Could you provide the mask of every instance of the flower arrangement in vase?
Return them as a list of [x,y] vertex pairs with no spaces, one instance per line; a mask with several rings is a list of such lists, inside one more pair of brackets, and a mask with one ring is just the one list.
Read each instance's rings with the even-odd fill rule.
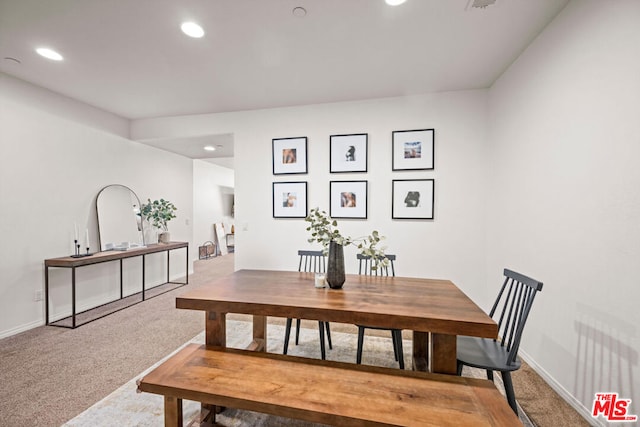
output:
[[305,221],[310,223],[306,230],[311,232],[311,236],[308,240],[309,243],[316,242],[322,244],[324,253],[328,256],[328,263],[326,277],[327,282],[331,288],[337,289],[341,288],[345,280],[344,257],[344,246],[352,245],[356,246],[360,254],[371,257],[372,263],[372,269],[376,269],[380,266],[389,266],[389,260],[385,257],[384,248],[377,245],[386,237],[380,235],[378,231],[374,230],[370,235],[364,237],[354,238],[347,236],[343,236],[337,227],[337,221],[329,217],[327,213],[317,208],[313,208],[305,219]]
[[163,199],[151,201],[149,198],[148,203],[141,205],[141,215],[155,227],[162,230],[158,235],[158,243],[168,243],[170,240],[170,234],[168,231],[168,222],[172,219],[176,218],[175,212],[177,209],[173,203]]

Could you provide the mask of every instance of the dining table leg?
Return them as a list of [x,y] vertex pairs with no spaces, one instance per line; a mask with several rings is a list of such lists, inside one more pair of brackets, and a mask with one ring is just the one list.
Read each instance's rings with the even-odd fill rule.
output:
[[226,347],[226,313],[222,313],[210,311],[206,311],[205,328],[205,341],[206,345]]
[[259,351],[266,352],[267,340],[267,317],[265,316],[253,315],[253,340],[248,349],[254,351]]
[[438,373],[456,375],[457,373],[457,339],[456,335],[431,333],[431,372]]
[[413,346],[412,344],[413,351],[412,364],[413,370],[420,371],[428,371],[429,369],[428,363],[429,359],[429,333],[425,332],[413,331]]

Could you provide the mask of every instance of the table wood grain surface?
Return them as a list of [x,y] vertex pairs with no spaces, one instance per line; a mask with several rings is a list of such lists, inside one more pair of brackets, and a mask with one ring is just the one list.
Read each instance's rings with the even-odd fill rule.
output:
[[213,281],[204,287],[186,292],[176,299],[176,308],[206,311],[206,344],[226,347],[225,313],[238,313],[254,315],[254,349],[264,351],[266,335],[266,316],[298,318],[413,330],[413,368],[419,370],[428,370],[439,373],[456,374],[456,335],[465,335],[489,338],[496,338],[498,330],[497,324],[453,283],[447,280],[399,277],[348,275],[342,289],[314,288],[314,274],[288,271],[262,270],[239,270],[230,275]]
[[114,250],[97,252],[93,253],[89,256],[75,258],[71,256],[67,256],[55,258],[45,259],[45,266],[52,267],[64,267],[69,268],[95,264],[145,255],[155,253],[168,251],[181,248],[188,248],[189,242],[170,242],[168,243],[149,244],[143,247],[132,248],[125,251]]

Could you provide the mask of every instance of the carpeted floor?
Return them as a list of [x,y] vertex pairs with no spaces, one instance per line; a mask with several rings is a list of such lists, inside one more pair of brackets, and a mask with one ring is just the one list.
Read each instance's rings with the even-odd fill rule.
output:
[[[202,286],[216,278],[233,272],[233,255],[195,262],[195,273],[189,279],[189,285],[149,300],[73,330],[47,326],[42,326],[0,341],[0,424],[10,426],[26,425],[59,426],[70,420],[107,396],[195,336],[203,331],[204,319],[202,312],[175,309],[175,296],[186,290]],[[536,426],[587,426],[587,422],[554,392],[526,365],[513,376],[517,399]],[[332,331],[346,333],[355,331],[352,325],[332,324]],[[316,322],[302,323],[311,330],[318,327]],[[270,318],[270,324],[281,325],[283,320]],[[239,317],[229,316],[229,320],[243,320]]]

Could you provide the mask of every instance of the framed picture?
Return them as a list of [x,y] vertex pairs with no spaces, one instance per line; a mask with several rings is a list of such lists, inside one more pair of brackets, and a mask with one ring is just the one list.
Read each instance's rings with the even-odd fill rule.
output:
[[330,181],[330,211],[329,215],[333,218],[358,218],[367,219],[367,205],[368,181]]
[[305,218],[307,215],[307,182],[273,182],[273,218]]
[[430,170],[434,169],[434,129],[424,129],[420,130],[392,131],[392,170]]
[[392,180],[392,219],[434,219],[434,179],[418,179],[416,180]]
[[330,173],[351,172],[367,172],[367,154],[368,134],[362,134],[336,135],[330,135]]
[[307,173],[307,137],[297,137],[295,138],[278,138],[272,139],[273,175],[285,174],[303,174]]

